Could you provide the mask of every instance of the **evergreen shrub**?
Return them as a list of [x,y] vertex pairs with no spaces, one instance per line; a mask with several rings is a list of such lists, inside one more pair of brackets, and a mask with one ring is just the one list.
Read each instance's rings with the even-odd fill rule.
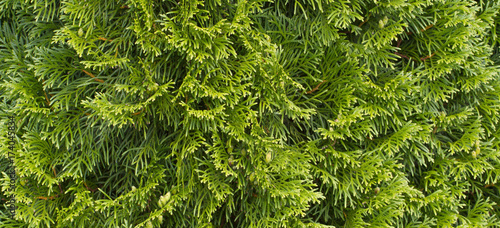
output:
[[[494,0],[134,0],[0,0],[0,227],[59,227],[63,228],[152,227],[348,227],[500,227],[500,130],[500,68],[500,1]],[[13,199],[16,207],[14,215],[9,208]]]

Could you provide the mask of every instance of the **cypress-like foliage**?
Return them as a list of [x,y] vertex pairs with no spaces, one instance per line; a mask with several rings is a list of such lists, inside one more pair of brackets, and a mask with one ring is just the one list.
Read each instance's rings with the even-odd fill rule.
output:
[[[206,0],[0,0],[0,182],[1,190],[0,227],[366,227],[500,227],[500,133],[499,129],[500,99],[500,1],[494,0]],[[10,199],[16,199],[15,215],[9,212]],[[14,162],[15,178],[9,172],[11,158]]]

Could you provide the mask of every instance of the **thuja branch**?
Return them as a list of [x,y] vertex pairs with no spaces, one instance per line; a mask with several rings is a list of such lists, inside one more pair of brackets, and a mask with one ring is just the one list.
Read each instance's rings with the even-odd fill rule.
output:
[[327,81],[325,80],[324,80],[315,87],[311,90],[306,92],[306,94],[310,94],[318,90],[321,85]]
[[[43,89],[44,94],[47,106],[50,107],[51,111],[52,110],[54,109],[50,106],[50,100],[45,90]],[[45,82],[42,78],[42,85],[45,85]]]
[[53,196],[48,197],[40,196],[36,197],[37,199],[46,200],[50,200],[54,199],[58,197],[58,195]]
[[93,74],[87,71],[82,69],[83,72],[93,78],[94,78],[94,80],[99,82],[104,83],[104,81],[95,77]]
[[397,44],[396,48],[397,47],[400,47],[402,40],[403,39],[399,38]]
[[434,53],[430,54],[432,55],[426,56],[421,58],[421,61],[425,61],[425,60],[430,58],[434,56],[436,54]]
[[371,12],[370,14],[368,14],[367,18],[361,23],[357,26],[360,27],[367,22],[370,16],[371,16]]
[[51,107],[50,106],[50,102],[46,92],[44,90],[44,93],[46,101],[47,106]]
[[52,109],[52,107],[50,105],[50,101],[45,90],[44,91],[45,98],[46,102],[46,105]]
[[485,188],[493,187],[496,185],[494,184],[488,184],[483,187]]
[[103,37],[99,37],[98,40],[107,41],[108,41],[110,42],[114,40],[112,39],[108,39]]
[[85,185],[86,189],[92,192],[92,193],[95,192],[98,188],[93,189],[87,186],[88,185],[84,182],[82,183]]
[[[399,56],[408,60],[410,60],[418,61],[407,56],[397,52],[395,52],[393,53]],[[428,56],[422,57],[419,59],[422,61],[424,61],[434,56],[436,54],[434,53]],[[433,27],[434,25],[435,24],[431,24],[422,29],[419,30],[422,32],[423,32]],[[397,42],[396,47],[400,47],[402,41],[401,37],[399,37]],[[408,35],[410,35],[414,34],[410,31],[405,33]]]
[[[52,165],[52,169],[54,174],[54,178],[58,177],[57,176],[57,174],[54,167]],[[60,183],[58,183],[59,189],[60,189],[60,193],[63,194],[63,191]]]
[[133,115],[139,115],[143,110],[142,108],[141,110],[137,112],[132,114]]
[[410,60],[410,58],[408,56],[401,54],[397,52],[393,53],[408,60]]
[[435,134],[437,132],[437,128],[439,127],[435,126],[433,129],[432,133]]
[[[435,24],[431,24],[422,29],[419,30],[422,32],[423,32],[433,27],[434,25]],[[412,35],[413,33],[411,31],[406,33],[409,35]]]

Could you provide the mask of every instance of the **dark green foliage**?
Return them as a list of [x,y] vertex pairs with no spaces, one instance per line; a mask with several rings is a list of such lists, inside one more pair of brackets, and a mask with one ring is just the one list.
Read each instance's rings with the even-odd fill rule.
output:
[[[500,26],[500,1],[426,0],[397,1],[319,0],[274,1],[256,0],[237,1],[161,0],[0,0],[0,148],[1,194],[0,227],[500,227],[500,133],[499,129],[500,99]],[[12,114],[17,120],[15,155],[17,178],[15,191],[9,191],[7,121]],[[11,220],[6,201],[13,197],[17,200],[16,216]]]

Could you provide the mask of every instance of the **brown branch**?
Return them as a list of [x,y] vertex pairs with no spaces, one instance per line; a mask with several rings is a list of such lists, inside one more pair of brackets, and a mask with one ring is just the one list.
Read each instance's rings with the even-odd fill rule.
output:
[[85,70],[82,70],[83,72],[93,78],[94,78],[94,80],[99,82],[104,83],[104,81],[95,77],[93,74]]
[[325,80],[324,80],[320,83],[316,86],[316,87],[311,90],[306,92],[306,94],[310,94],[318,90],[321,85],[327,81]]
[[484,188],[493,187],[496,185],[494,184],[487,184],[489,185],[485,185]]
[[396,48],[397,46],[399,48],[402,41],[401,37],[400,39],[399,37],[397,44]]
[[128,9],[130,8],[126,5],[124,5],[119,8],[121,9]]
[[112,39],[108,39],[103,37],[99,37],[98,40],[106,41],[110,41],[110,42],[114,40]]
[[58,184],[60,191],[60,193],[63,194],[64,192],[62,189],[61,185],[59,182]]
[[367,18],[361,23],[357,26],[360,27],[368,21],[368,18],[372,15],[370,14],[372,13],[368,14]]
[[150,205],[151,199],[148,199],[148,205],[147,203],[148,212],[151,212],[149,205]]
[[264,127],[265,131],[268,135],[270,131],[269,130],[265,125]]
[[44,93],[46,101],[47,106],[48,106],[52,109],[51,105],[50,107],[50,102],[46,92],[45,91],[44,89]]
[[[393,53],[399,56],[408,60],[412,60],[416,61],[415,59],[411,59],[411,58],[405,55],[401,54],[397,52],[395,52]],[[421,61],[424,61],[434,56],[436,54],[434,53],[431,55],[420,58]]]
[[50,200],[54,199],[58,197],[58,195],[54,196],[47,197],[41,196],[35,197],[38,199],[46,200]]
[[[57,176],[57,174],[54,167],[52,165],[52,169],[54,174],[54,178],[58,177]],[[60,193],[63,194],[63,191],[60,183],[58,183],[59,189],[60,189]]]
[[410,58],[408,56],[401,54],[397,52],[395,52],[393,53],[408,60],[410,60]]
[[84,182],[82,183],[85,185],[86,189],[92,192],[93,194],[97,189],[98,188],[93,189],[88,187],[86,183]]
[[[419,30],[422,32],[423,32],[433,27],[434,25],[435,24],[431,24],[422,29]],[[406,33],[409,35],[412,35],[413,33],[411,31]]]
[[421,32],[422,30],[422,32],[427,30],[433,27],[434,25],[435,24],[431,24],[425,27],[425,28],[420,30]]
[[132,114],[133,115],[139,115],[143,110],[141,108],[141,110],[137,112]]
[[421,61],[425,61],[425,60],[430,58],[434,56],[435,54],[436,53],[432,53],[430,56],[426,56],[421,58]]
[[[47,94],[45,90],[43,90],[46,101],[47,106],[51,108],[52,111],[53,109],[50,105],[50,99],[49,99]],[[42,85],[45,85],[45,82],[42,78]]]

